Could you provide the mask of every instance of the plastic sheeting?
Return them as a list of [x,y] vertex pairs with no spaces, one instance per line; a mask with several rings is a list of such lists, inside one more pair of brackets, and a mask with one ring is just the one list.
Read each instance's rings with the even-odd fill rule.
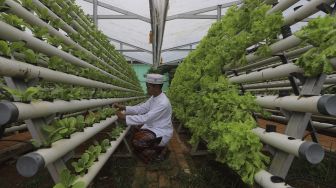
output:
[[[122,45],[118,42],[114,41],[110,41],[118,49],[122,49],[127,51],[122,52],[127,58],[137,60],[144,63],[152,64],[152,46],[149,42],[149,33],[151,29],[150,23],[145,22],[137,19],[98,19],[98,28],[103,31],[108,36],[113,39],[127,43]],[[162,58],[164,64],[171,63],[175,64],[188,55],[190,48],[195,49],[198,41],[199,41],[205,36],[212,23],[216,22],[216,19],[175,19],[166,22],[162,48]],[[168,17],[187,12],[223,4],[234,2],[235,0],[170,0],[169,3]],[[149,0],[99,0],[99,2],[105,3],[150,19]],[[92,15],[93,9],[93,5],[83,0],[76,0],[77,4],[81,6],[86,13]],[[120,13],[98,6],[98,15],[122,15]],[[289,13],[294,11],[293,8],[308,2],[305,0],[301,0],[288,9],[283,13],[285,17]],[[299,30],[302,26],[306,25],[306,22],[301,22],[291,26],[293,32]],[[199,14],[202,15],[217,15],[217,10]],[[131,50],[135,50],[136,48],[146,50],[146,52],[140,52],[128,51]],[[168,50],[171,48],[177,47],[181,45],[180,50]],[[223,16],[228,8],[223,8],[221,12]],[[324,13],[318,13],[310,17],[316,17],[319,15],[324,15]],[[193,45],[186,45],[191,43]]]

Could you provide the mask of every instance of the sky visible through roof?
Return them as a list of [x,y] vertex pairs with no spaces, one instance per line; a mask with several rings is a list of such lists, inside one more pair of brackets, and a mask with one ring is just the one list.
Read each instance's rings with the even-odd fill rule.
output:
[[[133,58],[143,63],[152,64],[152,54],[151,56],[152,47],[149,41],[149,33],[151,29],[150,23],[137,19],[98,19],[98,28],[103,31],[106,35],[112,39],[111,43],[119,50],[121,47],[119,41],[124,42],[122,49],[127,51],[122,53],[127,57]],[[216,19],[174,19],[166,22],[165,30],[162,48],[162,53],[163,63],[174,63],[186,57],[190,51],[184,50],[179,50],[167,51],[167,49],[192,43],[191,46],[180,47],[183,49],[197,47],[195,43],[201,40],[206,34],[212,23],[216,22]],[[187,12],[224,4],[236,1],[234,0],[170,0],[169,3],[168,17]],[[99,1],[150,19],[149,0],[99,0]],[[87,2],[84,0],[76,0],[77,4],[81,6],[85,13],[92,15],[93,9],[92,3]],[[123,14],[98,6],[98,15],[121,15]],[[285,16],[294,11],[293,8],[306,3],[306,0],[301,0],[283,13]],[[292,26],[293,32],[306,25],[305,21]],[[199,14],[202,15],[217,15],[217,10]],[[227,8],[222,8],[222,15],[224,15]],[[136,46],[137,48],[144,51],[135,52]],[[311,16],[315,17],[322,14],[320,13]]]

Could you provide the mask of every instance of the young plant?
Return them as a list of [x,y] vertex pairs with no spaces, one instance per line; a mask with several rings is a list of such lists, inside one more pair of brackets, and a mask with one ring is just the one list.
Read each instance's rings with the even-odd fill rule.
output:
[[5,0],[0,0],[0,12],[5,12],[11,8],[9,7],[5,4]]
[[22,19],[15,15],[11,14],[1,14],[0,17],[0,19],[7,23],[8,24],[9,24],[18,29],[24,31],[26,27],[25,28],[25,23]]
[[11,56],[11,49],[7,41],[0,40],[0,55],[5,57],[10,58]]
[[25,42],[21,41],[17,41],[15,42],[11,42],[10,45],[10,49],[11,53],[18,52],[22,52],[26,50],[25,46],[26,44]]
[[41,58],[41,54],[37,53],[36,53],[32,50],[30,49],[28,49],[24,51],[25,59],[26,62],[32,64],[37,64],[38,60]]
[[80,181],[81,182],[77,182],[75,181],[79,178],[71,173],[68,169],[65,169],[61,172],[60,177],[60,182],[56,184],[53,188],[83,188],[85,187],[85,183]]
[[40,39],[43,40],[47,38],[49,34],[48,35],[49,31],[47,27],[33,26],[32,27],[32,31],[35,37]]
[[85,125],[86,127],[85,120],[85,119],[83,115],[80,115],[76,117],[76,129],[79,131],[84,131]]
[[119,127],[117,127],[113,129],[111,133],[108,133],[109,137],[113,140],[116,140],[120,135],[120,134],[123,130],[123,128]]
[[98,161],[98,158],[99,156],[102,152],[102,147],[99,145],[93,146],[95,145],[91,145],[86,152],[87,153],[90,155],[90,160],[97,161]]
[[90,111],[89,113],[85,118],[85,124],[88,126],[93,126],[94,122],[95,124],[97,120],[97,117],[95,113]]
[[108,147],[112,146],[111,145],[110,141],[107,139],[103,139],[105,140],[102,140],[100,144],[101,148],[101,153],[106,153]]
[[57,127],[59,127],[63,128],[59,133],[65,138],[70,138],[70,135],[75,132],[76,132],[77,119],[74,117],[68,117],[70,118],[65,118],[58,121],[57,123]]
[[37,9],[36,8],[36,7],[32,0],[21,0],[21,3],[23,7],[30,11],[33,10]]
[[4,87],[5,90],[13,96],[13,98],[18,98],[16,99],[20,102],[27,103],[31,102],[31,101],[35,95],[39,92],[40,89],[36,87],[30,87],[23,91],[15,89],[12,89],[8,87]]
[[43,20],[48,23],[50,18],[48,9],[46,8],[38,8],[37,11],[38,16]]
[[58,18],[54,19],[49,23],[55,28],[58,29],[62,27],[63,25],[62,21]]
[[51,124],[53,125],[48,125],[43,127],[42,130],[46,132],[48,135],[46,139],[46,141],[43,145],[46,147],[50,147],[52,144],[53,143],[59,140],[63,139],[63,137],[60,132],[64,129],[63,128],[57,127],[56,128],[56,123]]
[[59,47],[63,41],[64,40],[57,36],[48,36],[47,38],[47,42],[55,47]]

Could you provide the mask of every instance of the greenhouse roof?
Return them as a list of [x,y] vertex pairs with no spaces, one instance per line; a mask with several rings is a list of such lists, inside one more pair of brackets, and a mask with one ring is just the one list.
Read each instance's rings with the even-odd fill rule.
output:
[[[185,58],[191,50],[195,48],[198,43],[206,34],[211,24],[217,21],[218,12],[224,16],[226,9],[234,4],[240,4],[242,1],[232,0],[170,0],[168,7],[161,51],[162,64],[176,64]],[[152,45],[149,41],[149,34],[152,29],[151,25],[150,0],[98,0],[98,6],[97,10],[98,18],[98,27],[111,39],[111,43],[129,60],[135,60],[142,63],[149,64],[153,64],[153,49]],[[81,6],[86,14],[93,15],[93,0],[76,0],[77,4]],[[299,1],[282,14],[289,14],[294,11],[294,8],[306,3],[308,1]],[[307,20],[291,26],[294,32],[307,23]],[[163,4],[166,0],[154,0],[161,8],[161,13],[164,11]],[[313,17],[323,14],[321,12],[310,17]],[[221,5],[219,10],[218,5]]]

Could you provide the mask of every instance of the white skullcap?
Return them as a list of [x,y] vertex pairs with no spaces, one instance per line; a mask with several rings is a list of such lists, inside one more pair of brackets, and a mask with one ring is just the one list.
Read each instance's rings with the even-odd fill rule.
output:
[[147,74],[146,78],[146,82],[152,84],[163,84],[163,75],[157,74]]

